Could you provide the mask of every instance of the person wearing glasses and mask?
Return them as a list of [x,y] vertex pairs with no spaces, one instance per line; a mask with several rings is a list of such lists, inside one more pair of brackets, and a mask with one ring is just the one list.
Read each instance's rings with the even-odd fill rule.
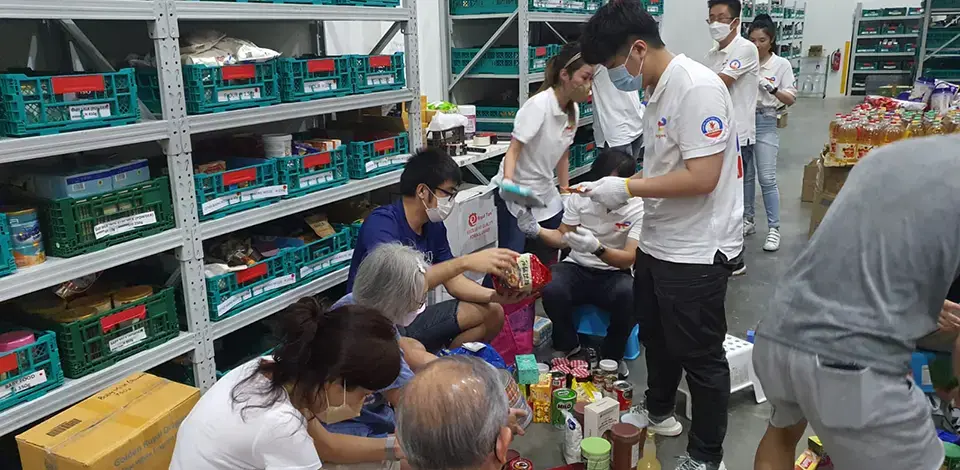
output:
[[621,207],[632,197],[643,197],[644,214],[634,269],[634,303],[646,354],[647,372],[646,409],[652,431],[665,435],[678,435],[681,425],[674,416],[678,384],[684,371],[691,391],[693,414],[686,455],[679,458],[676,470],[716,470],[725,468],[722,459],[730,391],[730,373],[723,346],[727,330],[724,302],[729,278],[742,256],[743,173],[737,141],[737,127],[733,102],[721,78],[707,67],[683,55],[674,55],[664,46],[656,21],[646,12],[640,0],[614,0],[602,6],[585,25],[582,35],[583,57],[587,63],[605,65],[615,86],[626,92],[644,87],[648,101],[644,117],[645,152],[643,177],[628,178],[609,176],[578,186],[582,194],[607,207]]
[[431,352],[473,341],[489,342],[501,331],[504,315],[501,304],[519,302],[523,297],[499,295],[495,290],[482,286],[462,275],[467,271],[503,276],[515,263],[517,252],[498,248],[485,250],[455,258],[452,254],[443,221],[453,212],[458,185],[462,182],[458,164],[442,150],[426,148],[411,156],[401,174],[399,186],[401,198],[394,203],[377,208],[366,217],[360,229],[354,250],[347,282],[348,293],[353,290],[360,263],[378,246],[384,243],[398,243],[412,247],[423,253],[428,265],[425,274],[428,292],[441,284],[454,299],[428,306],[405,329],[404,335],[420,342]]
[[[718,43],[707,55],[704,63],[714,71],[728,88],[734,104],[735,114],[734,119],[738,131],[737,135],[744,161],[753,161],[754,147],[756,140],[756,112],[759,89],[759,54],[756,46],[740,34],[741,0],[708,0],[709,16],[708,22],[711,36]],[[756,230],[752,219],[744,219],[743,231],[745,236],[753,234]],[[746,267],[741,262],[733,274],[740,275],[746,273]]]

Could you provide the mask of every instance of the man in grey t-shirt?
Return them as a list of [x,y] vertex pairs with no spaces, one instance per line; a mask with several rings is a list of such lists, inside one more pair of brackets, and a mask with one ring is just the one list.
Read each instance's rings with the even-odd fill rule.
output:
[[[929,405],[919,388],[907,376],[911,354],[919,339],[937,330],[940,311],[958,308],[944,300],[960,274],[960,139],[953,137],[906,140],[873,151],[851,171],[845,185],[804,251],[786,272],[775,293],[768,316],[759,324],[754,359],[755,370],[774,410],[767,431],[756,453],[755,470],[791,469],[795,448],[809,421],[839,470],[899,469],[934,470],[940,466],[944,453],[930,418]],[[960,358],[957,342],[954,358]]]

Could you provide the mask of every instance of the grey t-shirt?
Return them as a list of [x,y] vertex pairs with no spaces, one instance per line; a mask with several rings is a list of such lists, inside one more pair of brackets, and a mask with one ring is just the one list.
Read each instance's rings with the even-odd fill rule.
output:
[[852,170],[843,188],[805,249],[787,270],[775,293],[768,316],[761,321],[756,334],[834,360],[854,363],[889,373],[905,373],[917,340],[935,330],[937,318],[951,285],[960,275],[960,137],[938,137],[903,141],[874,150]]

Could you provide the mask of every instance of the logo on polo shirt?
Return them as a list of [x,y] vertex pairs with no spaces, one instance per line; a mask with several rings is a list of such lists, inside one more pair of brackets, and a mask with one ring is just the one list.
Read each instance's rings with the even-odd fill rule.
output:
[[775,84],[776,80],[776,77],[774,76],[772,77],[764,77],[766,80],[772,84]]
[[709,138],[716,138],[721,136],[723,129],[723,123],[718,117],[714,116],[710,116],[704,120],[701,126],[701,130],[704,135]]
[[729,67],[734,70],[738,70],[741,66],[742,65],[739,59],[734,59],[729,62]]
[[665,137],[665,127],[667,124],[667,119],[664,115],[664,117],[661,117],[657,123],[657,128],[656,137]]
[[629,229],[631,225],[631,221],[624,221],[615,224],[616,229],[622,231],[622,230]]

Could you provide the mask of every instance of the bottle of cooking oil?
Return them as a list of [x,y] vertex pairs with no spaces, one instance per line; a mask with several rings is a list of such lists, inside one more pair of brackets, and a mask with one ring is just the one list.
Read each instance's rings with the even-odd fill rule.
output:
[[883,141],[883,145],[889,144],[902,139],[904,134],[904,129],[898,117],[895,117],[888,122],[887,122],[882,131]]
[[642,457],[638,462],[636,469],[639,470],[661,470],[661,465],[657,457],[656,452],[655,433],[648,430],[642,453]]
[[935,117],[927,131],[926,135],[930,136],[935,135],[941,135],[945,134],[945,133],[941,117]]
[[851,163],[857,161],[858,129],[858,122],[853,118],[848,118],[840,126],[837,132],[837,146],[836,159],[845,163]]
[[871,119],[864,122],[860,128],[858,135],[857,152],[857,160],[864,158],[873,148],[882,144],[882,137],[880,136],[879,127],[876,120]]
[[828,157],[837,158],[837,134],[839,129],[843,122],[843,115],[838,112],[833,120],[830,121],[829,126],[829,146]]
[[905,134],[905,138],[909,138],[922,137],[924,134],[921,118],[915,117],[910,122],[906,129]]

